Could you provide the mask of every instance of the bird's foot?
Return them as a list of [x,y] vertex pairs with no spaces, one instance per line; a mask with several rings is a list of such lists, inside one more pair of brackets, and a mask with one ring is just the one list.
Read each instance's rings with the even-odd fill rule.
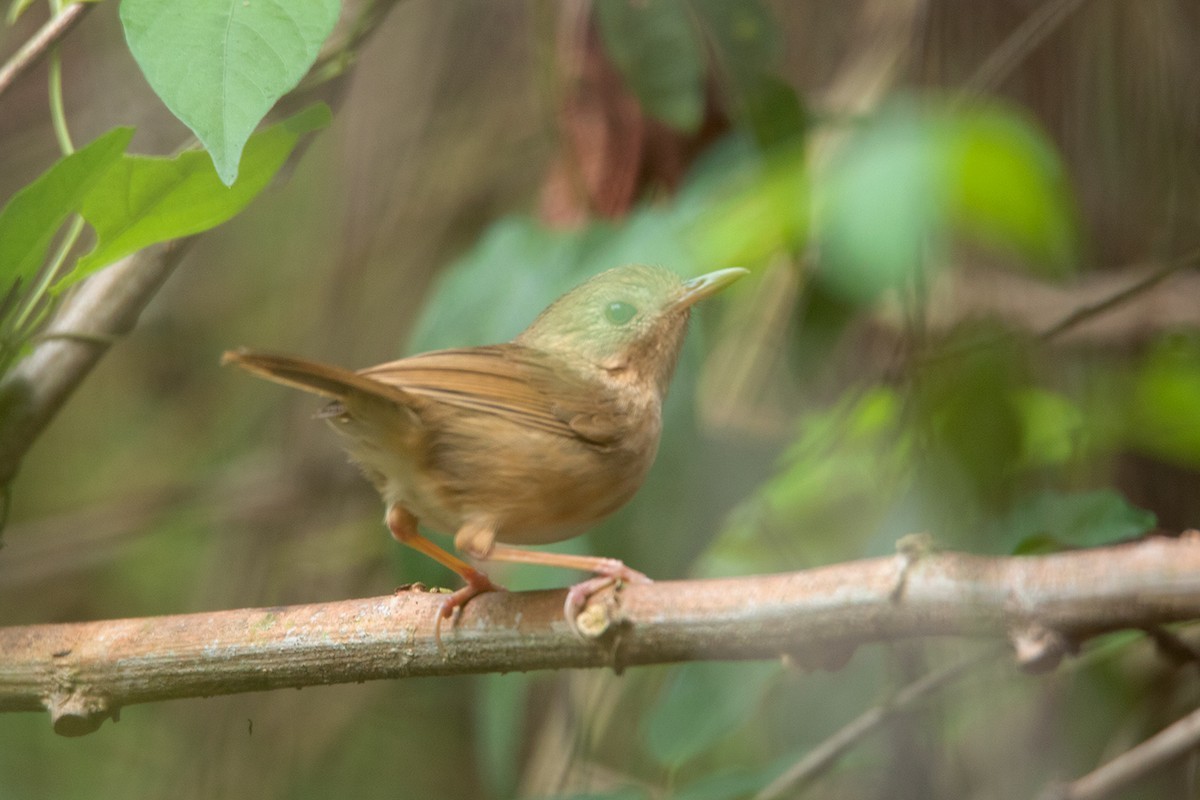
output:
[[593,568],[596,576],[574,585],[568,590],[564,605],[564,615],[576,633],[582,633],[578,624],[578,618],[591,596],[615,584],[624,583],[647,584],[653,581],[646,575],[633,569],[616,559],[599,559]]
[[444,652],[441,641],[441,626],[443,620],[452,618],[456,609],[464,607],[467,602],[477,595],[488,592],[497,591],[504,591],[503,587],[491,581],[484,573],[472,569],[461,576],[468,582],[450,594],[441,604],[435,624],[435,641],[440,652]]

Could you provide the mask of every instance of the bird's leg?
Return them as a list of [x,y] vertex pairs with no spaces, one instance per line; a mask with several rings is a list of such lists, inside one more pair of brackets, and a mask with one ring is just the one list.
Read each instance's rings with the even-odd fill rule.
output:
[[460,575],[467,584],[454,592],[444,601],[440,609],[435,631],[440,643],[440,628],[441,620],[452,616],[455,608],[460,607],[477,594],[503,589],[491,581],[484,573],[419,534],[417,530],[417,520],[408,510],[397,504],[389,508],[386,517],[386,523],[391,533],[396,540],[432,558]]
[[572,586],[568,591],[564,606],[564,614],[572,625],[589,598],[594,594],[618,581],[633,583],[649,583],[653,581],[645,575],[631,568],[618,559],[527,550],[503,545],[494,545],[486,558],[494,560],[544,565],[592,572],[597,576]]

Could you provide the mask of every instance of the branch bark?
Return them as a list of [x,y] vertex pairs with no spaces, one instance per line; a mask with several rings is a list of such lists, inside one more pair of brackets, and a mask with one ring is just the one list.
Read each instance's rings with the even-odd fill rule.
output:
[[0,711],[49,710],[56,732],[75,736],[93,731],[125,705],[169,699],[390,678],[560,668],[613,667],[705,659],[744,660],[799,654],[803,660],[834,663],[864,642],[937,635],[1007,638],[1026,668],[1049,668],[1085,638],[1112,630],[1200,618],[1200,533],[1190,532],[1179,539],[1158,538],[1123,546],[1034,557],[985,557],[960,554],[902,554],[786,574],[627,586],[595,596],[580,618],[581,635],[562,618],[563,591],[487,594],[472,600],[454,626],[447,625],[439,647],[433,627],[442,595],[413,589],[390,596],[309,605],[0,629]]
[[49,327],[29,354],[0,381],[0,487],[6,487],[14,477],[25,454],[62,406],[116,340],[133,329],[141,313],[186,252],[187,239],[145,249],[128,257],[85,280],[58,311]]
[[4,93],[16,80],[19,76],[35,64],[82,19],[85,14],[91,9],[93,4],[87,2],[69,4],[58,14],[49,20],[0,68],[0,94]]

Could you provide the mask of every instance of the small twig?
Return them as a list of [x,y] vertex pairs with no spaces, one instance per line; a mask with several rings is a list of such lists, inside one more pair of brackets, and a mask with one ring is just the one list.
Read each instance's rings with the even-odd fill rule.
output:
[[66,6],[61,12],[50,19],[0,68],[0,96],[15,82],[17,77],[36,63],[58,41],[93,7],[94,3],[77,3]]
[[1048,787],[1041,795],[1042,800],[1099,800],[1124,788],[1139,778],[1190,751],[1200,747],[1200,709],[1197,709],[1140,744],[1125,752],[1093,771],[1067,784]]
[[[1039,341],[1048,342],[1067,333],[1083,324],[1114,310],[1137,296],[1147,292],[1171,276],[1186,268],[1200,263],[1200,250],[1194,250],[1163,265],[1098,301],[1080,306],[1033,334]],[[960,342],[924,357],[923,363],[938,363],[949,359],[960,358],[985,349],[998,346],[1012,339],[1013,333],[1001,332],[984,338]]]
[[1154,642],[1160,654],[1177,666],[1190,665],[1200,667],[1200,650],[1189,642],[1185,640],[1172,631],[1161,625],[1146,626],[1145,631]]
[[1173,274],[1196,263],[1200,256],[1200,249],[1192,251],[1157,269],[1103,300],[1078,308],[1059,321],[1037,334],[1041,340],[1048,341],[1075,327],[1120,305],[1132,298],[1154,287]]
[[755,800],[773,800],[786,796],[795,796],[807,784],[825,772],[854,745],[897,713],[906,710],[934,691],[949,684],[976,666],[1002,658],[1006,648],[989,648],[983,652],[937,671],[932,672],[903,687],[885,702],[868,710],[813,748],[800,760],[755,796]]
[[1057,0],[1039,5],[985,60],[962,87],[967,95],[977,95],[996,90],[1006,76],[1083,4],[1084,0]]

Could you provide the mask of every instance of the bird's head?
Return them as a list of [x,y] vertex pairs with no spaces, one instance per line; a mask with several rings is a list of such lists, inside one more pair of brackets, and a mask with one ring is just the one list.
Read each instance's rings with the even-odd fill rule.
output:
[[685,335],[691,308],[695,303],[719,291],[747,273],[746,269],[734,268],[720,270],[687,280],[662,267],[643,265],[617,267],[599,274],[565,294],[545,309],[515,341],[520,344],[557,354],[568,361],[582,362],[604,370],[612,376],[653,385],[663,395],[674,371]]

